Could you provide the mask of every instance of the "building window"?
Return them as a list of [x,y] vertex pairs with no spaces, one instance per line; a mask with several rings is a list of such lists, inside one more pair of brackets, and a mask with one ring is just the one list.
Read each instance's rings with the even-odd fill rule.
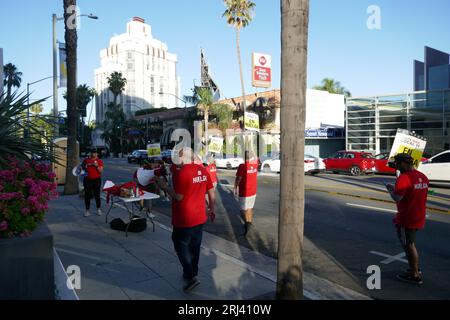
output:
[[129,70],[132,70],[133,68],[133,64],[132,63],[128,63],[127,67],[128,67]]
[[128,59],[133,59],[133,53],[132,52],[128,52]]

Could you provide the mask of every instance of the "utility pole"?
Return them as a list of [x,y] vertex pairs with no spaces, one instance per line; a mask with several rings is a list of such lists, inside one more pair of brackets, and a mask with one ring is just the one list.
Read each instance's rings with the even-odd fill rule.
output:
[[309,0],[281,0],[281,89],[282,93],[281,110],[281,165],[280,198],[278,256],[277,275],[277,299],[290,300],[298,300],[303,298],[303,269],[302,262],[304,227],[304,153],[305,131],[306,89],[309,12]]

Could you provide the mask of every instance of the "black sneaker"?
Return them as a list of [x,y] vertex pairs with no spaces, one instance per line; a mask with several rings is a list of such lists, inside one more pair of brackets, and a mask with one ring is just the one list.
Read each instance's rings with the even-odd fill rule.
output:
[[[409,268],[403,273],[407,274],[411,274],[409,275],[413,274],[412,269],[409,269]],[[422,271],[423,270],[419,269],[419,274],[421,278],[422,276]]]
[[191,278],[193,279],[189,280],[185,287],[182,289],[187,293],[191,291],[199,285],[200,285],[200,282],[196,279],[198,278]]
[[401,281],[415,284],[420,285],[424,284],[423,283],[423,280],[421,276],[419,277],[415,277],[411,274],[399,274],[398,276],[397,274],[397,279],[399,279]]

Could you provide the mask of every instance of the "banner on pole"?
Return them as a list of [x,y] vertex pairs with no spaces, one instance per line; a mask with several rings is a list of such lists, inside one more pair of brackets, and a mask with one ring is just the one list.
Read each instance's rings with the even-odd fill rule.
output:
[[66,54],[66,50],[65,43],[59,43],[59,48],[60,68],[60,81],[59,86],[60,88],[65,87],[66,89],[67,85],[67,73]]
[[245,112],[245,128],[246,130],[260,132],[259,117],[257,114],[248,112]]
[[156,156],[161,156],[161,148],[160,144],[149,144],[148,146],[147,144],[147,149],[148,155],[149,157]]
[[398,129],[390,154],[388,163],[393,165],[395,156],[402,153],[410,155],[414,160],[414,167],[418,168],[422,158],[427,142],[424,138],[413,133],[407,130],[402,129]]

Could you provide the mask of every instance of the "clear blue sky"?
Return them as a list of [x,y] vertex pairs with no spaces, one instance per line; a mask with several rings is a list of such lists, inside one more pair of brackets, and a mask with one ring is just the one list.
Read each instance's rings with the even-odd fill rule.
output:
[[[338,0],[311,0],[308,72],[308,86],[313,87],[326,77],[337,79],[356,96],[404,92],[412,90],[412,63],[414,59],[423,59],[423,47],[427,45],[443,51],[450,52],[450,18],[450,0]],[[233,97],[241,94],[235,44],[235,34],[221,16],[224,9],[222,0],[175,0],[167,1],[145,0],[77,0],[82,13],[93,13],[99,16],[99,20],[83,19],[79,32],[78,65],[78,82],[94,86],[94,69],[99,66],[99,51],[107,46],[111,36],[125,32],[126,24],[132,16],[142,16],[152,27],[153,36],[167,43],[170,51],[178,55],[179,63],[179,75],[182,80],[182,94],[189,94],[194,80],[199,78],[199,55],[200,47],[204,48],[215,80],[221,88],[223,97]],[[51,13],[62,15],[62,0],[16,0],[1,2],[2,15],[0,21],[0,47],[4,48],[4,63],[12,62],[24,73],[22,90],[26,90],[26,83],[52,75]],[[251,51],[262,52],[273,55],[273,88],[279,88],[280,74],[280,12],[278,0],[255,0],[257,7],[254,21],[242,34],[242,53],[247,93],[255,92],[251,85]],[[366,27],[368,5],[377,4],[381,8],[382,30],[371,30]],[[33,99],[52,95],[51,80],[33,86]],[[63,22],[58,22],[58,40],[64,41]],[[50,111],[52,102],[50,98],[45,104],[45,110]],[[65,101],[60,97],[60,110],[65,110]]]

